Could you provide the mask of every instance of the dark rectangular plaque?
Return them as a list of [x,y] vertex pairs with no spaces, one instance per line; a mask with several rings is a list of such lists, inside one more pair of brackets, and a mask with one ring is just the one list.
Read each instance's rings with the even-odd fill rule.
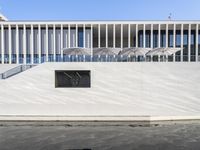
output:
[[58,88],[90,88],[91,86],[91,78],[90,71],[88,70],[56,70],[55,73],[55,87]]

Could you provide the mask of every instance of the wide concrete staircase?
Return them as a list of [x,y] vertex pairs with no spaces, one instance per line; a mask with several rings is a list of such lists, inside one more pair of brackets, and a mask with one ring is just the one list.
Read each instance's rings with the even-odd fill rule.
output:
[[36,66],[37,65],[19,65],[19,66],[12,68],[0,74],[0,80],[9,78],[20,73],[25,71]]

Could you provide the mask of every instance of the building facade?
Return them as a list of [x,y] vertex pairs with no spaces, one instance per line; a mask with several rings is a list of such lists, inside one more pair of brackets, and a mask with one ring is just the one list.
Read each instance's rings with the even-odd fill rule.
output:
[[[49,21],[45,22],[39,21],[28,22],[24,21],[2,21],[0,24],[0,64],[37,64],[45,62],[81,61],[161,61],[190,62],[196,62],[200,61],[200,26],[199,28],[200,21],[62,21],[55,21],[53,22]],[[74,56],[64,53],[64,52],[73,48],[86,49],[90,51],[86,59],[82,59],[83,55],[77,54],[73,54]],[[148,49],[147,53],[137,54],[134,59],[128,59],[134,56],[132,54],[123,57],[120,52],[133,48],[135,48],[141,51],[144,49]],[[112,51],[118,50],[121,51],[112,57],[110,53],[103,53],[96,57],[102,59],[95,59],[94,50],[102,49],[103,48],[108,50],[112,48]],[[159,52],[154,54],[153,51]],[[112,59],[107,59],[108,57]]]
[[130,121],[135,120],[139,121],[193,119],[200,119],[200,83],[200,43],[200,21],[44,21],[0,21],[0,116],[0,120],[20,120],[24,121],[28,120],[41,121],[41,120],[94,121],[98,120],[105,121]]

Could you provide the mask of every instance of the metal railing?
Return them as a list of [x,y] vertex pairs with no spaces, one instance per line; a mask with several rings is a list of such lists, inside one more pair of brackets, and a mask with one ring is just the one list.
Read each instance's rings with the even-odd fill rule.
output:
[[18,66],[6,71],[6,72],[0,74],[0,79],[6,79],[11,77],[15,75],[25,71],[37,65],[21,65],[19,66]]
[[[183,62],[181,61],[185,62],[189,61],[189,55],[185,55],[185,54],[181,56],[180,54],[166,56],[162,55],[158,56],[159,55],[151,55],[153,56],[147,55],[132,56],[118,55],[100,55],[96,56],[86,55],[66,55],[60,56],[62,55],[56,55],[55,57],[51,54],[48,56],[42,56],[41,58],[37,57],[35,57],[33,58],[33,62],[31,62],[31,59],[27,57],[26,60],[26,64],[29,65],[35,64],[39,64],[47,62]],[[197,57],[194,55],[190,55],[190,61],[193,62],[195,61],[200,62],[200,55],[197,56]],[[23,65],[24,61],[24,59],[20,57],[19,60],[19,64]],[[4,61],[4,64],[8,64],[9,63],[8,61]],[[14,61],[11,63],[15,64],[16,62]],[[1,62],[1,57],[0,59],[0,64]]]

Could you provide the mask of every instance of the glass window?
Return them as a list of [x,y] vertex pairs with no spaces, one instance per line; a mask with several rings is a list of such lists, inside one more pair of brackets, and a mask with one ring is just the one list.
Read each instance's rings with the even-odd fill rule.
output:
[[147,48],[148,46],[148,49],[151,45],[151,41],[150,43],[151,39],[151,31],[150,30],[146,30],[146,37],[145,41],[146,43],[145,44]]
[[143,47],[143,30],[140,30],[138,33],[138,47]]
[[181,31],[180,30],[176,30],[176,42],[175,40],[176,44],[176,47],[181,47]]
[[169,30],[168,33],[168,47],[173,47],[173,30]]
[[31,29],[26,29],[26,53],[28,54],[32,53],[30,52],[31,50],[31,43],[30,45],[31,41]]
[[115,43],[117,48],[120,48],[121,46],[121,25],[116,25],[116,27],[115,31],[116,29],[115,34],[116,34],[115,39]]
[[47,29],[43,28],[41,30],[41,53],[42,55],[46,54],[46,30]]
[[183,45],[184,49],[183,50],[183,61],[188,61],[188,30],[184,30],[183,41]]
[[53,54],[53,45],[54,47],[53,43],[54,45],[53,40],[53,28],[49,28],[48,31],[48,52],[49,54]]
[[56,54],[61,54],[61,29],[60,28],[56,28],[55,33],[55,50]]
[[166,31],[165,30],[161,30],[161,35],[160,39],[161,41],[160,40],[161,47],[166,47]]
[[191,58],[190,56],[191,61],[195,61],[196,59],[195,55],[196,53],[195,47],[196,41],[195,43],[196,37],[196,33],[195,32],[197,31],[193,30],[191,32],[191,46],[190,44],[191,48],[191,53],[190,54]]
[[153,45],[154,49],[156,47],[158,47],[158,30],[154,30],[153,33]]
[[83,32],[83,28],[78,28],[78,47],[83,47],[84,46],[83,43],[83,35],[84,37]]

